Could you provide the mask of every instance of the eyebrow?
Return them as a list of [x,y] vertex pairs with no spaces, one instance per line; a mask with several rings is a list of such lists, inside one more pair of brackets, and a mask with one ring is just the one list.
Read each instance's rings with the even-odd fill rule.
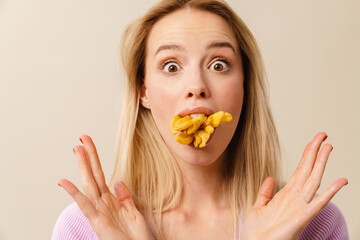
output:
[[230,48],[235,54],[235,49],[231,43],[227,42],[215,42],[213,43],[212,43],[205,49],[218,48],[226,47]]
[[155,57],[160,51],[165,50],[169,50],[167,49],[176,50],[185,50],[182,46],[173,44],[169,45],[163,45],[158,48],[155,54]]
[[[235,54],[235,49],[231,43],[227,42],[216,42],[209,44],[206,48],[207,50],[213,48],[221,48],[225,47],[230,48]],[[160,51],[165,50],[169,50],[167,49],[174,50],[180,50],[184,51],[185,49],[185,48],[179,45],[171,44],[167,45],[163,45],[158,48],[154,56],[156,56]]]

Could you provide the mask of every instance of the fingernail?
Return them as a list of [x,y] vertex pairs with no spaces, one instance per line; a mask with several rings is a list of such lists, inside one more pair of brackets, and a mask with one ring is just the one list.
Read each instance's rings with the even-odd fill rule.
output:
[[82,145],[83,143],[83,142],[81,138],[78,139],[81,141]]
[[73,150],[74,154],[76,154],[75,149],[74,147]]
[[58,186],[62,187],[60,183],[58,183]]

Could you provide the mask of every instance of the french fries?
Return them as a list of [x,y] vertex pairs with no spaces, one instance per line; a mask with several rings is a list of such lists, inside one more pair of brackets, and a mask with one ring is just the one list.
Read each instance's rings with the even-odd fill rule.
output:
[[176,141],[182,144],[187,145],[193,143],[195,147],[204,148],[206,144],[209,139],[211,134],[213,133],[215,128],[219,126],[220,123],[226,122],[230,122],[232,119],[232,115],[223,111],[218,112],[213,114],[209,116],[199,116],[195,117],[189,116],[182,117],[182,118],[178,115],[174,117],[171,123],[171,130],[173,135],[180,133],[177,137]]

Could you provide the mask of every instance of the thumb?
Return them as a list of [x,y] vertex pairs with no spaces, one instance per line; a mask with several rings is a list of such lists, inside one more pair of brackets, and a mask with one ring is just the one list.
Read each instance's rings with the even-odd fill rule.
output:
[[117,198],[125,208],[128,211],[133,212],[137,211],[133,200],[131,196],[130,192],[126,186],[122,181],[115,183],[114,187],[115,193],[115,194]]
[[260,208],[266,205],[272,198],[275,187],[275,182],[274,178],[270,177],[267,177],[264,181],[262,185],[260,187],[256,201],[253,207],[256,208]]

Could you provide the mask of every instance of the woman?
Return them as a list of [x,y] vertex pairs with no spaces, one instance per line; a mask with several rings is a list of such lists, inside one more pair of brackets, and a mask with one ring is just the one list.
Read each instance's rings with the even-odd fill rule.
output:
[[[127,75],[127,88],[118,137],[117,160],[110,186],[114,191],[114,196],[106,184],[94,144],[89,136],[84,135],[80,139],[83,144],[73,148],[78,160],[85,195],[81,193],[70,181],[63,179],[58,182],[74,199],[78,205],[72,205],[59,217],[52,239],[157,239],[235,239],[308,239],[347,238],[346,225],[341,214],[333,204],[327,204],[331,199],[348,181],[344,178],[336,180],[327,190],[315,197],[332,145],[326,144],[320,148],[327,135],[319,132],[306,148],[297,169],[286,184],[282,184],[278,162],[280,157],[278,140],[267,98],[261,56],[255,40],[247,27],[224,1],[188,0],[164,0],[156,5],[142,18],[132,24],[127,30],[123,39],[122,58]],[[231,113],[233,121],[219,125],[212,137],[204,148],[178,144],[171,132],[170,123],[175,115],[182,117],[193,114],[209,115],[218,111]]]

